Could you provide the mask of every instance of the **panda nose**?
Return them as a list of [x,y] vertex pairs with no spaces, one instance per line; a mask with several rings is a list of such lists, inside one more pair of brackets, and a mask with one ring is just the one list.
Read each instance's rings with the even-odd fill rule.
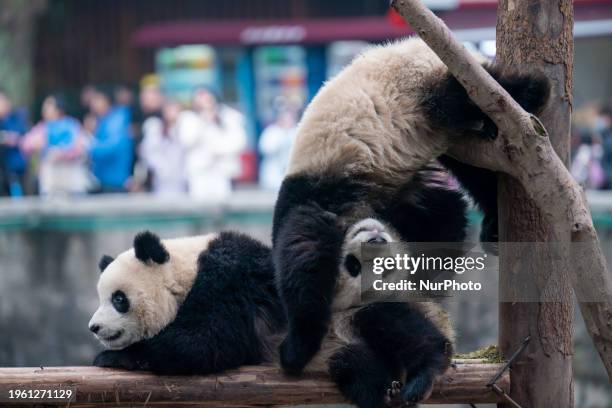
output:
[[93,324],[89,326],[90,331],[94,333],[95,335],[100,330],[100,326],[97,324]]
[[368,240],[367,243],[372,244],[383,244],[387,242],[384,238],[380,236],[377,236],[373,238]]

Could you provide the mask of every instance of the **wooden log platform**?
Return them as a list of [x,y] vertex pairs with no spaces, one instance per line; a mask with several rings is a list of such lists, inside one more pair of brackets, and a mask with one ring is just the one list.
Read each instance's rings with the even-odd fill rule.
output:
[[[325,373],[308,373],[298,377],[288,377],[272,366],[251,366],[225,372],[219,375],[199,376],[158,376],[143,372],[134,372],[85,366],[78,367],[0,368],[0,406],[15,407],[22,406],[117,407],[275,407],[308,404],[347,403]],[[432,395],[426,403],[497,403],[502,399],[485,385],[503,365],[487,363],[478,360],[456,360],[454,365],[436,384]],[[59,401],[54,403],[37,401],[17,401],[9,402],[8,395],[10,389],[56,389],[76,389],[76,399],[69,403]],[[511,387],[507,371],[496,383],[507,393]]]

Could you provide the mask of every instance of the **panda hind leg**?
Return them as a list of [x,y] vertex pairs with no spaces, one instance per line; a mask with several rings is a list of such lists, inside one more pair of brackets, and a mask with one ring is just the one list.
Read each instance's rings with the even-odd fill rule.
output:
[[397,363],[406,378],[405,384],[399,389],[391,382],[385,386],[391,389],[391,401],[399,400],[408,406],[413,405],[429,397],[436,377],[440,376],[450,367],[453,350],[452,342],[436,327],[434,323],[417,308],[409,303],[380,302],[370,304],[361,308],[354,316],[352,322],[354,329],[358,335],[370,349],[384,361]]
[[400,399],[396,398],[392,400],[401,404],[390,404],[391,400],[387,396],[387,392],[394,379],[399,377],[393,375],[395,370],[387,365],[383,360],[369,349],[365,344],[349,344],[344,346],[329,358],[328,365],[330,376],[345,397],[359,408],[380,408],[392,406],[403,406]]
[[[481,111],[479,107],[470,99],[466,91],[456,78],[447,72],[442,78],[435,78],[427,89],[423,96],[422,105],[425,115],[431,124],[443,132],[459,135],[474,135],[486,139],[494,139],[497,135],[497,128],[493,121]],[[542,111],[549,99],[551,88],[549,80],[542,74],[535,72],[529,72],[523,73],[511,70],[495,64],[485,64],[484,67],[491,75],[526,111],[537,114]]]
[[538,114],[544,109],[550,97],[551,91],[551,83],[543,73],[536,71],[521,72],[498,64],[487,64],[484,67],[495,80],[520,104],[522,108],[531,113]]
[[[543,73],[535,71],[521,72],[499,65],[493,64],[488,64],[484,66],[489,73],[512,97],[525,111],[535,114],[540,114],[547,104],[551,93],[551,83]],[[480,131],[485,137],[494,138],[497,136],[497,127],[489,117],[483,115],[483,125]]]

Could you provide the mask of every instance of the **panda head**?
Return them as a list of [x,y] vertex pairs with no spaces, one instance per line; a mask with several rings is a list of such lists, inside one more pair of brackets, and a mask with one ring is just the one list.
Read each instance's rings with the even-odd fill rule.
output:
[[336,287],[336,291],[332,308],[335,310],[343,310],[359,303],[361,298],[361,276],[363,261],[361,247],[363,243],[374,244],[384,244],[398,241],[396,235],[389,227],[378,220],[373,218],[365,218],[351,225],[346,231],[343,244],[340,271]]
[[171,260],[170,254],[164,245],[155,234],[145,231],[136,235],[131,249],[122,253],[115,259],[107,255],[103,256],[98,264],[101,272],[97,287],[100,305],[89,322],[89,328],[100,342],[108,349],[122,349],[140,340],[152,337],[175,318],[181,299],[181,289],[176,280],[175,262]]

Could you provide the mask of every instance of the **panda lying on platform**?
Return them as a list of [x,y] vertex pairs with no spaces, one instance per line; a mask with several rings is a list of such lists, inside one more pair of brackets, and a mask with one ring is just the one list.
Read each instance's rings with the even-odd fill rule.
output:
[[[94,365],[135,370],[149,370],[162,374],[208,374],[243,365],[278,361],[276,350],[285,333],[284,313],[274,286],[270,248],[245,235],[227,232],[197,237],[162,241],[149,231],[136,235],[133,248],[113,259],[105,255],[100,262],[101,275],[98,285],[100,306],[90,321],[89,328],[108,350],[101,352],[94,361]],[[361,220],[342,233],[334,218],[330,217],[327,223],[319,225],[318,233],[341,235],[344,240],[341,265],[330,327],[321,348],[305,369],[327,369],[343,394],[361,408],[385,406],[385,401],[406,402],[420,401],[429,395],[434,380],[448,368],[453,350],[453,333],[446,315],[432,303],[373,303],[362,306],[360,296],[361,242],[390,242],[396,239],[391,231],[376,219]],[[399,381],[406,382],[402,388],[391,386]]]
[[242,234],[229,232],[161,241],[157,236],[149,232],[142,232],[135,237],[132,249],[124,252],[115,259],[104,255],[99,264],[101,273],[97,288],[100,304],[89,323],[89,328],[108,350],[102,352],[95,358],[94,365],[139,370],[149,370],[162,374],[204,374],[217,372],[242,365],[262,363],[269,353],[266,341],[270,334],[283,329],[285,317],[275,288],[269,248],[258,241]]
[[341,259],[331,306],[330,327],[323,339],[321,347],[304,369],[327,367],[332,379],[347,398],[361,408],[378,408],[386,406],[410,406],[429,397],[436,379],[447,371],[451,364],[451,358],[454,352],[454,332],[448,314],[435,302],[380,302],[362,303],[361,275],[364,262],[361,253],[361,243],[380,244],[400,241],[397,233],[388,226],[373,218],[362,219],[346,228],[338,228],[338,217],[328,213],[322,218],[320,212],[313,209],[312,213],[302,212],[304,222],[311,218],[308,231],[302,231],[310,236],[334,236],[341,241]]

